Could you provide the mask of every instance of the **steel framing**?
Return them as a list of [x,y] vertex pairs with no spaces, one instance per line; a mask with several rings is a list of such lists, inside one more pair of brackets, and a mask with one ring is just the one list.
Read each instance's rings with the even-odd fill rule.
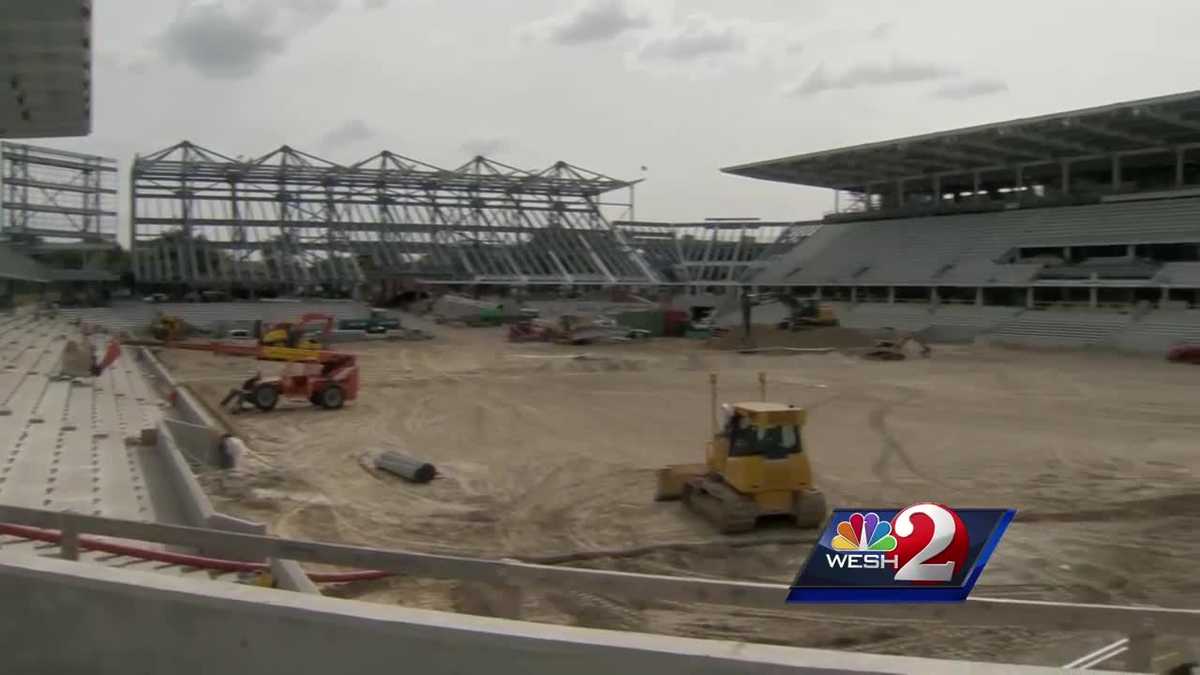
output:
[[[285,146],[252,160],[235,159],[185,141],[134,160],[130,180],[130,239],[136,279],[145,284],[184,284],[194,287],[273,287],[349,286],[372,279],[402,276],[432,284],[563,285],[656,285],[659,280],[652,269],[603,214],[608,208],[631,210],[633,182],[618,180],[559,161],[541,172],[524,171],[480,156],[452,171],[387,151],[346,166]],[[629,189],[629,201],[605,201],[605,194]]]
[[619,221],[615,224],[653,267],[657,274],[670,284],[714,286],[740,285],[753,277],[774,254],[787,250],[798,244],[819,226],[808,222],[767,222],[737,219],[716,219],[707,221],[677,223],[636,221]]
[[116,183],[117,165],[115,159],[23,144],[7,142],[0,144],[0,213],[0,228],[9,238],[28,241],[33,247],[111,248],[116,242]]

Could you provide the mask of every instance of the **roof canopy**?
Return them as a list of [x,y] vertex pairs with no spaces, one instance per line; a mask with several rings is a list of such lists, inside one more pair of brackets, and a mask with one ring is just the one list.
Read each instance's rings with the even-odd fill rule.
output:
[[960,175],[1011,167],[1054,163],[1068,159],[1093,159],[1121,154],[1138,154],[1200,146],[1200,90],[1184,93],[909,137],[751,163],[724,168],[724,172],[754,178],[837,189],[866,191],[868,186],[937,175]]
[[17,138],[83,136],[91,131],[91,0],[5,0],[0,11],[0,138]]

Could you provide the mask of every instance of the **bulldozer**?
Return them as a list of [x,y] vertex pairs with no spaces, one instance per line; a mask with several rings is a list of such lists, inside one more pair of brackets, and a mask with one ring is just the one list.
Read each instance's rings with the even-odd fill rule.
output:
[[181,339],[187,336],[191,332],[190,327],[182,318],[172,315],[160,313],[152,320],[150,327],[150,333],[156,339],[165,342],[169,342]]
[[906,359],[908,355],[906,349],[907,345],[911,342],[917,346],[922,357],[928,358],[932,352],[932,348],[920,339],[911,333],[905,332],[898,332],[890,328],[885,329],[886,337],[876,340],[874,346],[861,354],[866,360],[885,361],[896,361]]
[[779,329],[796,331],[808,327],[831,326],[838,326],[839,324],[835,311],[831,305],[821,303],[814,299],[801,299],[785,295],[778,295],[779,300],[788,306],[790,312],[788,317],[777,324]]
[[705,463],[666,466],[657,472],[656,501],[681,500],[685,507],[706,519],[721,533],[728,534],[752,531],[763,516],[782,516],[791,518],[797,527],[811,528],[821,526],[827,514],[825,496],[813,486],[812,473],[802,441],[802,431],[806,421],[806,410],[793,405],[768,402],[766,398],[766,373],[759,373],[761,401],[725,404],[718,421],[717,375],[710,374],[710,391],[712,414],[712,440],[707,443]]

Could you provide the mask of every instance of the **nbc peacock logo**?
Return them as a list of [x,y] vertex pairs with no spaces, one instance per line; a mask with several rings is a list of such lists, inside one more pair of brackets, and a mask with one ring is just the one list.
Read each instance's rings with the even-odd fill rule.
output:
[[895,570],[899,568],[899,557],[893,553],[898,545],[897,540],[892,533],[892,525],[874,512],[855,513],[838,523],[830,547],[834,552],[826,554],[827,563],[831,569],[872,569],[876,570],[889,569]]
[[869,512],[865,513],[854,513],[846,520],[839,523],[836,530],[837,534],[830,543],[833,549],[839,551],[865,551],[890,552],[896,549],[898,543],[892,533],[890,523],[881,519],[877,513]]

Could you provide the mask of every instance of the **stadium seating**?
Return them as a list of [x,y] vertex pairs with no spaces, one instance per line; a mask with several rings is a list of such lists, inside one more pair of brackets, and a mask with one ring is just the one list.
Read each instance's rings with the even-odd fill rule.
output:
[[1132,315],[1095,311],[1027,311],[987,332],[987,339],[995,343],[1053,347],[1111,345],[1114,338],[1132,322]]
[[[1043,265],[1026,263],[1009,265],[994,262],[1015,247],[1194,241],[1200,240],[1200,199],[1189,198],[1038,209],[1016,209],[1000,213],[968,214],[828,224],[755,277],[755,284],[848,285],[857,283],[920,284],[1022,284],[1031,281]],[[1200,263],[1171,263],[1159,275],[1185,275],[1189,279],[1200,279]]]
[[861,303],[853,305],[846,303],[836,303],[836,310],[840,324],[845,327],[867,330],[889,327],[906,331],[918,331],[926,328],[933,324],[934,320],[930,305],[918,303]]
[[1129,325],[1121,332],[1113,336],[1112,343],[1117,348],[1129,351],[1152,353],[1165,353],[1168,348],[1177,343],[1186,342],[1200,343],[1200,310],[1157,310],[1148,313]]

